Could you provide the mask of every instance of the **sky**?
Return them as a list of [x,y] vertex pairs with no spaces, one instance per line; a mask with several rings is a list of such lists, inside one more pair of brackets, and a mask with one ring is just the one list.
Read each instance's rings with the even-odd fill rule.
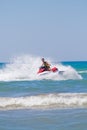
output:
[[54,59],[58,61],[74,61],[78,60],[79,61],[83,60],[87,60],[87,0],[0,0],[0,62],[3,61],[7,61],[12,57],[25,54],[29,54],[37,56],[49,57]]

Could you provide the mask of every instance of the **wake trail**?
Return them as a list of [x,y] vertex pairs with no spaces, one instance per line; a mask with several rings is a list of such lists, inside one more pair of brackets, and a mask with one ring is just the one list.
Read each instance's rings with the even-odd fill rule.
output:
[[64,71],[64,73],[48,73],[47,75],[43,75],[41,76],[37,74],[37,72],[39,68],[42,63],[41,62],[41,57],[37,57],[28,55],[23,55],[25,56],[16,57],[15,60],[14,58],[12,62],[8,64],[2,69],[0,69],[0,81],[17,81],[32,80],[41,80],[45,79],[54,80],[61,80],[76,79],[82,79],[81,75],[79,74],[78,73],[75,69],[70,66],[65,66],[60,63],[56,64],[54,63],[49,59],[46,60],[50,63],[51,63],[51,67],[52,67],[56,66],[59,70],[60,71]]

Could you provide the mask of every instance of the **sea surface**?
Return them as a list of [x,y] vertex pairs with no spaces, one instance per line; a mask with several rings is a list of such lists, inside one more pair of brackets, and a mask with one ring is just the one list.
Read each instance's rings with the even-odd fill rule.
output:
[[60,62],[51,60],[48,58],[47,60],[51,63],[51,67],[55,67],[54,66],[58,68],[58,72],[54,73],[51,72],[46,74],[37,74],[39,68],[41,64],[41,60],[40,57],[26,56],[23,56],[15,58],[10,62],[8,63],[0,63],[0,130],[87,130],[87,61],[74,61]]

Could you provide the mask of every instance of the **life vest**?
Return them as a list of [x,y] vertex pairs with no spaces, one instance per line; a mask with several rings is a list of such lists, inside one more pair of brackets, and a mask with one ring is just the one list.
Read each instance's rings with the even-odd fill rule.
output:
[[46,62],[43,63],[44,67],[49,68],[50,68],[50,65]]

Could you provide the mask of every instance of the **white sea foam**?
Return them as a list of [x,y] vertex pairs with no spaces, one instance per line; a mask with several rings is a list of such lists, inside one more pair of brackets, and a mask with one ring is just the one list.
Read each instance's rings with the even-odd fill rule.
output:
[[0,97],[0,107],[1,111],[3,108],[4,110],[11,109],[36,109],[41,108],[39,109],[59,108],[87,108],[87,94],[85,93],[59,93],[61,94],[55,93],[57,94],[48,94],[40,95],[25,97],[12,98],[10,97]]
[[65,71],[62,73],[57,73],[59,72],[53,73],[52,72],[45,75],[38,75],[37,73],[38,69],[42,63],[41,62],[41,57],[29,56],[30,55],[25,55],[23,56],[17,57],[12,61],[11,62],[11,63],[6,65],[6,67],[0,70],[0,81],[10,81],[25,80],[40,80],[44,79],[59,80],[77,79],[82,79],[81,75],[79,75],[75,69],[70,66],[65,66],[59,63],[58,64],[54,64],[51,60],[47,59],[45,60],[48,60],[51,64],[52,66],[50,67],[52,67],[56,66],[59,70],[60,71]]
[[87,73],[87,70],[85,70],[77,72],[80,74],[81,73]]

